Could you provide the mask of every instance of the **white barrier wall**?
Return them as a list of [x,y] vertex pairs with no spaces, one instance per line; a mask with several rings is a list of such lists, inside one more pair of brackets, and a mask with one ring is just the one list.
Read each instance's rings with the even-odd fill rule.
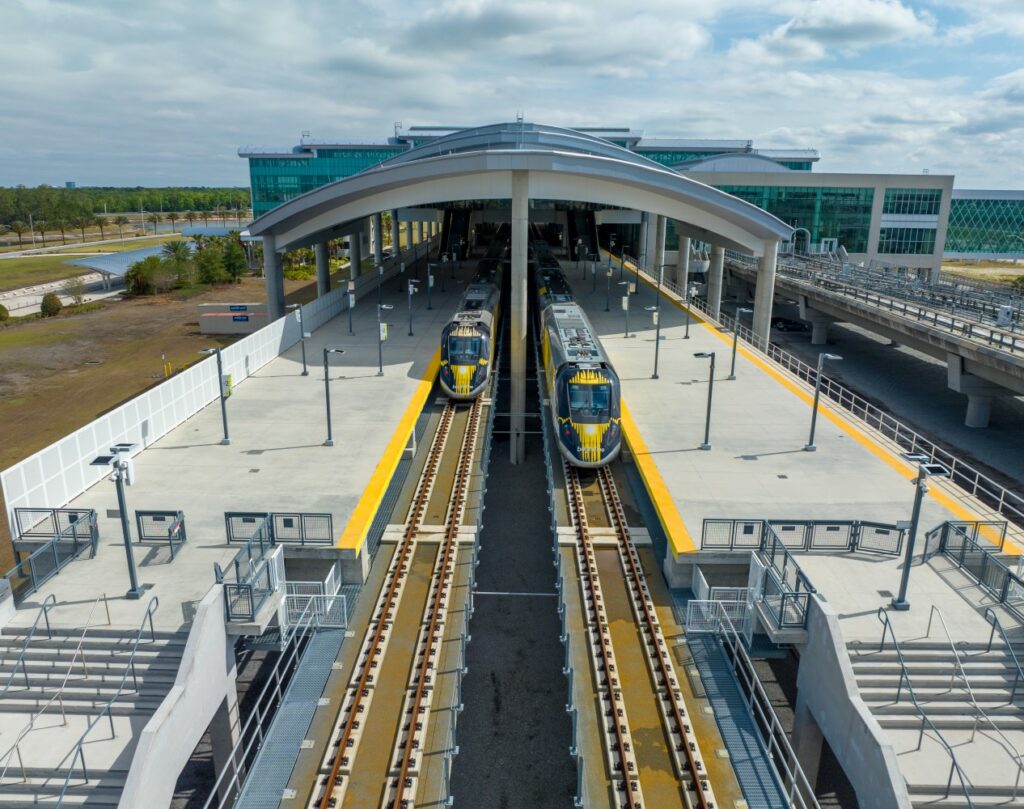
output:
[[[109,454],[110,446],[119,443],[134,443],[136,455],[215,400],[218,395],[216,358],[211,356],[0,473],[0,477],[12,539],[17,536],[13,510],[22,507],[61,508],[107,475],[107,468],[89,465],[98,455]],[[231,376],[234,387],[300,340],[300,328],[295,311],[221,350],[224,373]],[[340,287],[302,307],[302,329],[314,331],[348,308],[347,289]],[[368,271],[355,281],[357,299],[376,287],[379,275]],[[385,266],[384,281],[394,278],[399,269],[399,259],[391,259]],[[407,250],[401,257],[407,264],[424,255],[426,249],[421,243],[418,250]]]

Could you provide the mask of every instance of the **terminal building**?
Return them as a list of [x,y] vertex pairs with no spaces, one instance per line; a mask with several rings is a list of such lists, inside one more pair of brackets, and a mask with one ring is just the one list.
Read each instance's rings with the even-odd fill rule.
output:
[[[582,134],[597,137],[760,206],[795,228],[793,247],[799,252],[833,252],[841,246],[854,261],[912,268],[938,268],[946,258],[1010,260],[1024,258],[1024,191],[955,189],[953,176],[815,172],[821,154],[815,149],[758,149],[751,140],[709,140],[651,137],[630,128],[598,127],[576,129]],[[344,143],[316,140],[306,136],[293,148],[243,147],[238,154],[249,161],[253,214],[258,217],[298,195],[359,172],[463,129],[459,127],[417,126],[396,129],[384,143]],[[678,237],[671,221],[666,229],[665,250],[677,250]]]

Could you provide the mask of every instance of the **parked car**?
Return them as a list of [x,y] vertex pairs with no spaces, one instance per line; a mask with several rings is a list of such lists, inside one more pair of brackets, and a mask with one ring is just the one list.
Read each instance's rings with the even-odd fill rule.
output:
[[772,319],[771,323],[772,327],[782,331],[811,331],[810,325],[804,321],[781,317],[777,317]]

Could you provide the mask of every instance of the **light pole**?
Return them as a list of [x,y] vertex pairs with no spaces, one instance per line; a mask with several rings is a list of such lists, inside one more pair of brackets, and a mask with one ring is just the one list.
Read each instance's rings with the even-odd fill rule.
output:
[[378,275],[378,285],[377,289],[378,295],[378,307],[382,302],[382,297],[384,268],[382,263],[377,265]]
[[655,306],[645,307],[647,311],[651,311],[656,328],[654,369],[651,379],[659,379],[658,368],[660,341],[660,318],[661,296],[661,288],[663,281],[664,265],[659,267],[657,294],[657,298]]
[[736,380],[735,372],[738,340],[738,334],[739,318],[741,313],[751,313],[752,309],[740,307],[736,309],[733,321],[733,332],[734,334],[732,346],[731,363],[730,373],[727,380]]
[[592,253],[588,256],[591,262],[592,288],[592,293],[596,294],[596,283],[597,281],[596,268],[599,258],[598,254]]
[[432,289],[434,282],[434,278],[432,271],[433,263],[428,262],[426,266],[427,270],[427,303],[428,301],[427,309],[432,311]]
[[301,375],[308,376],[305,341],[307,338],[311,337],[311,333],[302,331],[302,317],[301,306],[298,304],[290,304],[287,308],[295,312],[297,322],[300,328],[300,335],[301,353],[303,369]]
[[615,246],[617,239],[616,234],[612,233],[609,237],[608,264],[608,268],[609,272],[611,271],[612,251]]
[[348,334],[353,336],[353,310],[356,302],[355,289],[355,283],[352,279],[347,282],[348,294]]
[[711,417],[715,366],[716,356],[716,352],[696,352],[693,357],[700,358],[710,359],[709,382],[707,401],[705,429],[703,442],[698,448],[702,450],[710,450],[711,446],[709,441]]
[[386,329],[386,325],[382,321],[382,313],[394,309],[393,305],[385,304],[379,304],[377,310],[378,332],[378,351],[379,365],[378,376],[383,376],[382,346],[385,339]]
[[812,413],[808,443],[802,448],[806,451],[811,452],[817,451],[814,443],[815,431],[820,395],[823,368],[826,361],[841,361],[843,358],[841,356],[829,353],[819,353],[813,402],[812,409]]
[[446,290],[445,281],[445,277],[443,271],[443,268],[446,263],[450,264],[450,258],[449,254],[445,253],[441,255],[441,261],[439,265],[441,267],[442,271],[439,275],[441,282],[441,291],[443,294]]
[[689,332],[691,317],[691,306],[692,298],[696,291],[695,287],[691,286],[685,291],[686,309],[686,318],[684,339],[689,339]]
[[[575,246],[576,248],[575,254],[577,268],[579,268],[581,263],[581,258],[583,258],[583,250],[582,239],[578,238]],[[583,264],[583,281],[586,277],[586,265],[584,259]]]
[[625,327],[624,338],[627,339],[631,337],[629,330],[629,313],[630,305],[631,282],[627,281],[620,281],[618,285],[625,287],[622,302],[622,307],[625,313]]
[[221,445],[230,445],[230,440],[226,404],[227,393],[226,390],[226,382],[224,378],[221,351],[219,347],[200,350],[199,355],[215,355],[216,360],[223,429],[223,437],[221,441]]
[[612,270],[609,264],[606,273],[606,278],[607,282],[606,287],[606,304],[605,311],[608,312],[610,311],[610,290],[612,275]]
[[344,354],[345,350],[337,348],[324,347],[323,353],[326,415],[327,437],[323,445],[330,447],[334,445],[331,413],[329,379],[329,354]]
[[409,279],[408,284],[408,309],[409,327],[408,336],[413,336],[413,311],[412,304],[413,296],[417,291],[417,287],[419,282],[413,279]]
[[109,479],[115,483],[123,537],[130,582],[130,587],[124,596],[128,599],[135,600],[142,598],[144,591],[138,583],[133,553],[129,519],[124,488],[126,481],[130,483],[130,460],[121,456],[130,452],[136,444],[119,444],[110,448],[110,455],[99,456],[92,461],[91,465],[110,467],[112,471]]
[[909,610],[910,604],[906,598],[918,527],[923,496],[928,490],[926,481],[928,477],[949,476],[949,470],[940,464],[934,463],[928,463],[928,456],[916,453],[909,453],[902,456],[907,460],[918,463],[918,475],[914,482],[915,488],[915,494],[907,542],[907,547],[898,595],[891,600],[890,606],[894,609],[900,611]]
[[405,261],[399,261],[398,288],[400,293],[404,287],[405,267]]

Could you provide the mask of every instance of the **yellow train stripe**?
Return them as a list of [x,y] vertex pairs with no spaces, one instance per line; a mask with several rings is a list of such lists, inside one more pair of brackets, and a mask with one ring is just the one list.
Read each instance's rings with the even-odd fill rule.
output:
[[367,533],[404,451],[416,422],[429,396],[440,365],[440,350],[438,349],[430,360],[400,421],[382,455],[360,499],[352,513],[336,545],[348,555],[357,556],[366,540]]
[[669,550],[674,557],[682,554],[695,552],[699,550],[685,524],[658,467],[646,446],[638,428],[626,404],[625,399],[621,397],[620,401],[623,435],[629,447],[667,538]]

